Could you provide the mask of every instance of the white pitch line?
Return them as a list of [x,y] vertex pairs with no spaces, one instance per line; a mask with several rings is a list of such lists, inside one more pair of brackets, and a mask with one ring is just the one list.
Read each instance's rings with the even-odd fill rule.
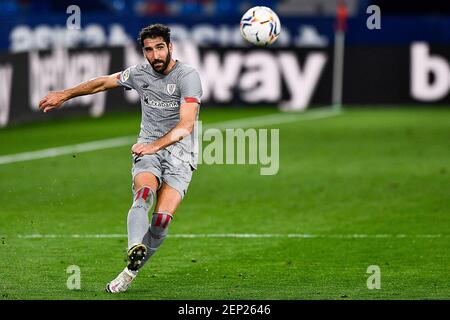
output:
[[[378,238],[393,238],[397,239],[402,238],[446,238],[450,237],[450,234],[369,234],[268,234],[227,233],[223,234],[169,234],[168,237],[173,238],[313,238],[336,239],[362,239],[367,238],[371,239]],[[127,234],[27,234],[23,235],[18,233],[17,238],[28,239],[59,238],[74,238],[91,239],[114,238],[127,238]]]
[[[133,144],[136,140],[136,136],[132,135],[115,138],[99,140],[89,142],[39,150],[0,156],[0,165],[47,158],[71,154],[112,148],[125,146]],[[205,129],[212,128],[222,129],[231,128],[244,128],[257,127],[292,122],[313,120],[327,118],[339,115],[341,113],[337,111],[319,109],[321,110],[308,111],[307,113],[293,113],[271,114],[262,116],[245,118],[209,124],[204,126]]]
[[125,136],[123,137],[101,140],[78,144],[59,147],[39,150],[8,155],[2,156],[0,158],[0,165],[5,164],[39,159],[55,157],[57,156],[71,154],[85,152],[110,148],[119,147],[133,143],[137,137],[134,136]]
[[294,122],[323,119],[331,117],[336,116],[342,113],[341,111],[318,109],[320,110],[315,110],[304,113],[293,113],[295,112],[271,114],[255,117],[248,118],[244,118],[205,125],[205,129],[212,128],[222,129],[233,128],[245,128],[266,126],[270,125]]

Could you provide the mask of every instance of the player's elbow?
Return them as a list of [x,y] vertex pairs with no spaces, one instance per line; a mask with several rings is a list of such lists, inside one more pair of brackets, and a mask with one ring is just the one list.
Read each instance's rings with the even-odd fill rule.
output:
[[94,89],[94,93],[105,91],[109,89],[113,88],[117,86],[116,81],[110,76],[102,76],[94,79],[95,83],[94,82],[95,87]]
[[108,78],[106,77],[100,77],[98,80],[98,84],[96,90],[97,88],[97,92],[100,92],[108,90],[109,86],[108,85]]

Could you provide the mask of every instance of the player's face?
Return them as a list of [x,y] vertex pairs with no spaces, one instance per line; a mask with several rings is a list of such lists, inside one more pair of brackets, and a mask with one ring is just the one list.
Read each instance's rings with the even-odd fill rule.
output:
[[143,42],[144,46],[143,51],[146,58],[155,71],[159,73],[164,73],[171,60],[172,47],[172,43],[167,44],[162,37],[158,37],[154,38],[146,38]]

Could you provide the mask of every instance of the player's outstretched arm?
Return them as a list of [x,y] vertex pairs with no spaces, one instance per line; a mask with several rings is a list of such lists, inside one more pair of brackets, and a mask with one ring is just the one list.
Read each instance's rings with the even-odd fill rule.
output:
[[180,119],[176,126],[163,136],[149,144],[145,144],[139,143],[132,146],[132,153],[138,156],[142,156],[146,154],[152,154],[176,142],[181,140],[192,132],[196,120],[199,107],[199,103],[183,103],[180,107]]
[[81,83],[71,88],[59,91],[52,91],[47,94],[39,103],[39,108],[44,112],[48,112],[58,108],[66,101],[75,97],[85,95],[92,94],[118,87],[119,83],[117,82],[117,78],[120,73],[116,73],[106,76],[101,76]]

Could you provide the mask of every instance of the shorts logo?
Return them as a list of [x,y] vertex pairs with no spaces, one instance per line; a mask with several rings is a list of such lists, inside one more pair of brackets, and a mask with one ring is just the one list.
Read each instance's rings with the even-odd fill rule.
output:
[[133,159],[134,164],[135,164],[142,160],[140,157],[136,156],[134,156]]
[[172,95],[174,92],[176,88],[176,84],[167,84],[167,91],[169,95]]

